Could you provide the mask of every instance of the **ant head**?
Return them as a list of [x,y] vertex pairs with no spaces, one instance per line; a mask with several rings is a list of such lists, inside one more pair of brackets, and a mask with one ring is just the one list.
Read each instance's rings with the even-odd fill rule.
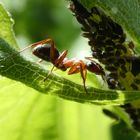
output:
[[[43,60],[50,62],[51,62],[52,58],[51,57],[51,53],[53,53],[54,58],[52,59],[57,59],[59,56],[59,51],[55,48],[53,48],[53,49],[52,48],[52,45],[50,44],[41,44],[37,45],[37,46],[33,48],[32,53],[36,56],[42,59]],[[51,50],[51,49],[52,49],[53,50],[51,51]]]

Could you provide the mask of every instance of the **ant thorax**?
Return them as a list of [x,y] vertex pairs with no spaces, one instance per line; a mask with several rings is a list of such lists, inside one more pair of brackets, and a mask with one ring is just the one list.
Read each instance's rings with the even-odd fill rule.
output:
[[86,65],[86,63],[82,60],[74,58],[70,59],[65,58],[65,60],[63,62],[64,65],[68,68],[74,65],[77,65],[77,67],[81,65],[85,67]]

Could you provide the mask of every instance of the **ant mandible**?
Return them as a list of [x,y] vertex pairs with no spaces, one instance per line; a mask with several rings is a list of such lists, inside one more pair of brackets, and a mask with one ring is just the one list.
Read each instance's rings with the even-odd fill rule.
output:
[[[53,64],[53,67],[50,72],[52,72],[54,68],[55,67],[63,71],[66,71],[68,68],[68,75],[79,73],[80,73],[83,80],[83,84],[85,92],[87,93],[86,84],[85,85],[86,80],[87,70],[98,75],[102,75],[101,76],[105,75],[103,68],[96,62],[89,57],[86,57],[86,59],[91,60],[87,63],[86,64],[83,60],[71,59],[66,58],[68,51],[66,50],[64,50],[61,54],[58,50],[55,45],[53,40],[49,38],[35,43],[30,45],[29,47],[33,48],[32,53],[36,56],[42,60],[44,60]],[[46,80],[48,76],[44,79],[45,80]],[[25,47],[24,51],[26,49]]]

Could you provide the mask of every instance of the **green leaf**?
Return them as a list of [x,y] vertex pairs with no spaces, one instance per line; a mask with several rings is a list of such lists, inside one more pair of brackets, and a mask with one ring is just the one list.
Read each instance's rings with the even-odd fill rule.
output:
[[[59,128],[58,119],[60,123],[64,123],[63,117],[60,121],[57,115],[59,114],[62,117],[56,110],[57,104],[55,97],[53,99],[45,95],[48,94],[59,96],[63,98],[82,103],[103,104],[107,104],[112,105],[121,104],[135,100],[140,98],[140,91],[128,91],[124,92],[120,91],[110,91],[98,89],[92,87],[88,87],[88,93],[86,95],[82,85],[79,85],[55,74],[51,74],[48,79],[44,83],[43,79],[48,74],[47,70],[38,65],[33,62],[28,61],[20,55],[17,51],[12,48],[16,46],[14,35],[12,31],[12,23],[9,16],[5,14],[3,18],[6,18],[2,25],[4,27],[2,31],[0,28],[0,74],[14,80],[9,80],[3,77],[0,77],[0,100],[1,104],[0,109],[0,139],[5,140],[12,139],[10,140],[22,139],[29,140],[33,139],[36,140],[47,139],[51,140],[58,139]],[[89,119],[88,122],[85,118],[86,114],[90,112],[86,107],[85,109],[87,113],[83,112],[79,115],[85,115],[82,119],[78,118],[79,122],[85,122],[81,124],[86,127],[89,132],[88,125],[92,125],[90,119],[96,114],[89,115]],[[68,122],[71,126],[71,119],[69,111],[70,106],[66,106],[69,107],[64,110],[68,112],[67,120],[65,120],[65,126]],[[65,128],[63,133],[61,130],[62,135],[64,135],[59,138],[65,139],[66,132]],[[3,7],[0,7],[1,15],[8,12],[2,11]],[[70,140],[69,130],[66,137]],[[78,139],[79,137],[74,135],[72,138]],[[83,128],[80,124],[81,131],[85,132]],[[87,138],[87,135],[82,134],[83,137]],[[96,125],[100,125],[100,122],[95,121],[99,124]],[[92,107],[90,113],[93,111]],[[70,109],[73,111],[73,108]],[[72,133],[74,131],[70,131]]]
[[13,23],[14,23],[10,15],[11,14],[7,12],[1,3],[0,4],[0,37],[5,39],[11,46],[12,44],[12,47],[18,48],[15,38],[15,35],[13,31]]
[[5,78],[0,77],[0,104],[1,102],[0,111],[0,139],[3,140],[9,140],[7,139],[14,140],[20,139],[26,140],[30,140],[32,139],[37,140],[46,139],[53,140],[57,138],[58,138],[57,121],[57,117],[58,115],[56,105],[57,107],[57,103],[55,98],[51,98],[42,94],[40,94],[36,91],[18,82],[10,80],[8,80]]

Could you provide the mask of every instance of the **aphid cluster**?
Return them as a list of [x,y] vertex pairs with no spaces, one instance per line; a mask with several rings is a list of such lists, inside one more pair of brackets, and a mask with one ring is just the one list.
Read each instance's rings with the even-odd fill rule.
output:
[[[79,0],[72,0],[70,6],[71,11],[73,12],[78,21],[82,26],[81,28],[83,32],[83,36],[89,39],[89,42],[88,42],[91,47],[92,54],[93,58],[95,58],[105,66],[105,69],[109,72],[106,76],[107,81],[110,89],[127,89],[127,86],[121,84],[120,78],[121,76],[123,80],[124,78],[125,80],[127,72],[130,71],[133,75],[133,69],[131,72],[130,64],[131,66],[133,64],[135,60],[133,59],[131,60],[131,65],[130,62],[130,61],[129,61],[134,53],[134,46],[132,42],[127,44],[125,43],[126,39],[126,36],[121,26],[115,22],[108,16],[106,16],[104,12],[100,9],[96,7],[94,7],[89,11],[82,6],[78,1]],[[130,84],[131,89],[133,89],[134,85],[133,87],[133,82],[132,85]],[[135,85],[136,89],[140,88]],[[140,68],[139,71],[140,73]]]
[[[100,63],[104,64],[106,76],[105,78],[108,83],[109,88],[111,89],[132,90],[140,90],[140,57],[136,56],[136,52],[134,50],[134,46],[133,42],[127,42],[126,40],[126,36],[121,26],[114,21],[108,16],[106,15],[104,11],[100,9],[95,6],[90,10],[85,9],[85,7],[77,0],[71,0],[70,9],[74,14],[77,20],[82,26],[81,28],[83,32],[83,36],[89,39],[88,43],[91,47],[92,54],[93,58],[97,58]],[[139,119],[140,115],[140,111],[139,107],[137,108],[131,104],[127,104],[123,106],[122,106],[130,116],[133,121],[132,124],[136,130],[140,131],[140,121]]]

